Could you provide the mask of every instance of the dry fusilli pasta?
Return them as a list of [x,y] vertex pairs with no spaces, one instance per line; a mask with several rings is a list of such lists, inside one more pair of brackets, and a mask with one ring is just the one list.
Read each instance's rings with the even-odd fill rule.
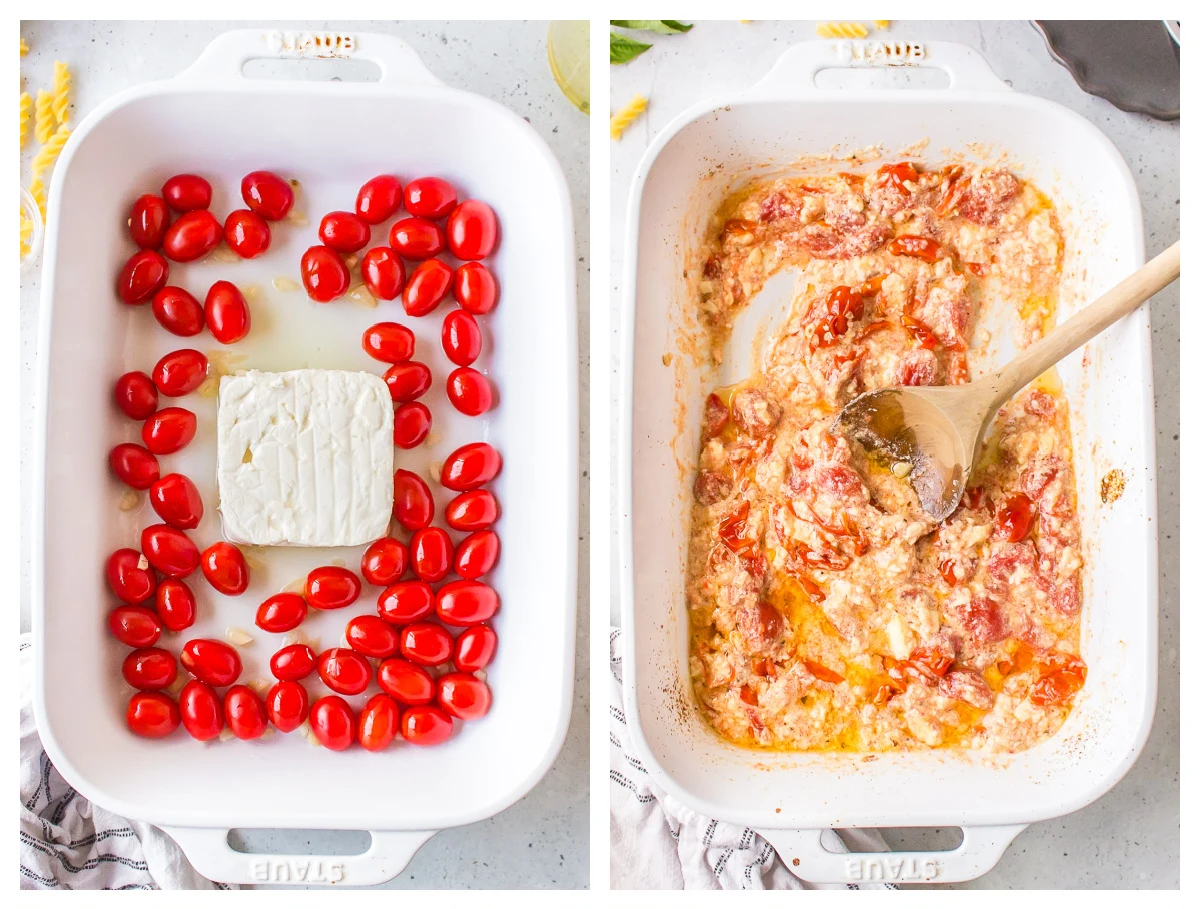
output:
[[30,242],[33,232],[33,222],[26,215],[23,208],[20,213],[20,255],[23,257],[28,254],[30,247]]
[[26,92],[21,92],[20,97],[20,144],[23,148],[27,134],[32,112],[32,100],[30,95]]
[[35,107],[35,137],[40,144],[46,143],[54,133],[55,124],[52,106],[53,102],[53,95],[48,91],[38,89]]
[[646,98],[638,94],[621,110],[610,118],[610,138],[615,139],[620,139],[625,129],[645,111],[648,103]]
[[44,223],[46,216],[46,194],[44,185],[41,180],[36,178],[31,181],[28,191],[38,206]]
[[71,81],[71,76],[67,64],[56,60],[54,66],[53,96],[52,108],[56,119],[60,125],[67,124],[70,116],[69,112]]
[[877,29],[884,30],[888,28],[890,24],[890,20],[874,20],[873,23]]
[[45,171],[49,169],[61,151],[71,133],[70,129],[65,125],[60,127],[40,149],[32,161],[31,170],[33,179],[40,180]]
[[866,26],[858,22],[824,22],[817,25],[816,32],[819,37],[830,38],[863,38],[867,36],[868,30]]
[[23,37],[20,40],[20,56],[23,57],[27,54],[29,49],[27,44]]

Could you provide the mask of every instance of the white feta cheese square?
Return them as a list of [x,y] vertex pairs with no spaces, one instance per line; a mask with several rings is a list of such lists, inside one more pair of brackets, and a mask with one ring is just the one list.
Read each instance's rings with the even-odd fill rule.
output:
[[380,377],[362,372],[314,369],[302,369],[276,373],[254,371],[220,379],[217,422],[219,508],[226,538],[249,545],[319,546],[363,545],[387,534],[393,504],[393,406],[388,388]]

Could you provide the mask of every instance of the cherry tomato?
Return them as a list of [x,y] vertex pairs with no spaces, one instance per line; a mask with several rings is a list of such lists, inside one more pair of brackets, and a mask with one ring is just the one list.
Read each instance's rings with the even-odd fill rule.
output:
[[109,613],[108,620],[109,628],[114,637],[127,646],[137,648],[151,647],[161,637],[162,625],[158,615],[147,607],[124,605],[115,608]]
[[361,592],[361,582],[353,572],[343,567],[335,566],[324,566],[312,570],[307,577],[304,597],[312,607],[324,610],[339,609],[350,605],[357,600]]
[[346,626],[345,635],[347,642],[352,649],[368,657],[377,658],[385,658],[394,655],[399,646],[399,634],[391,625],[376,616],[360,615],[351,619]]
[[302,282],[310,298],[318,302],[327,303],[344,294],[349,289],[350,277],[349,270],[342,258],[333,250],[326,246],[313,246],[306,250],[301,259],[301,272]]
[[129,228],[131,236],[136,245],[143,249],[157,249],[161,244],[169,223],[170,215],[166,202],[160,197],[152,194],[145,194],[136,199],[131,209]]
[[153,380],[160,393],[169,397],[179,397],[195,391],[204,382],[208,372],[208,360],[204,354],[194,349],[180,349],[164,355],[157,363],[152,374]]
[[424,177],[411,181],[404,190],[404,206],[409,213],[420,217],[437,219],[444,217],[452,211],[457,203],[456,191],[450,183],[438,177]]
[[306,617],[308,608],[305,599],[297,593],[283,592],[267,598],[257,609],[255,623],[259,628],[271,633],[283,633],[298,627]]
[[492,699],[490,690],[486,683],[470,674],[459,672],[453,672],[440,677],[436,684],[436,695],[439,705],[450,715],[463,720],[477,720],[483,717],[490,708]]
[[292,644],[282,648],[271,657],[270,668],[273,675],[281,681],[298,681],[310,675],[316,667],[316,656],[312,649],[306,644]]
[[251,325],[251,314],[247,303],[240,289],[231,282],[223,280],[214,283],[207,293],[204,306],[205,320],[210,331],[218,342],[228,345],[241,340],[249,333]]
[[403,306],[408,315],[416,317],[425,315],[434,310],[445,297],[450,288],[453,276],[453,272],[447,264],[437,259],[427,259],[416,266],[408,280],[401,297]]
[[233,544],[221,540],[203,551],[201,564],[204,575],[214,589],[223,594],[232,596],[244,593],[249,584],[249,570],[241,550]]
[[446,246],[445,235],[440,226],[434,222],[423,218],[411,217],[396,222],[392,227],[389,234],[389,245],[404,258],[412,260],[429,259],[443,251]]
[[404,543],[392,537],[385,537],[371,543],[364,553],[361,563],[361,573],[367,582],[376,586],[387,586],[399,580],[407,569],[408,557],[408,550]]
[[127,416],[135,420],[145,420],[154,413],[158,405],[158,390],[150,376],[141,371],[131,371],[120,376],[115,383],[113,396],[118,407]]
[[453,544],[448,534],[440,528],[428,527],[415,531],[410,542],[410,551],[413,570],[419,579],[431,582],[440,581],[449,573],[454,550]]
[[221,698],[210,685],[193,679],[184,686],[180,694],[179,707],[183,725],[188,734],[199,741],[209,741],[218,737],[224,726],[224,712]]
[[255,691],[246,685],[235,685],[226,692],[224,700],[224,710],[227,724],[236,737],[242,740],[252,740],[261,737],[268,727],[268,714],[265,704]]
[[447,397],[457,410],[469,416],[479,416],[492,408],[494,395],[491,383],[483,374],[470,367],[459,367],[451,372],[447,378],[446,389]]
[[390,175],[380,175],[369,180],[361,187],[357,196],[355,210],[357,215],[369,224],[377,225],[391,218],[400,208],[403,201],[402,186],[400,179]]
[[369,699],[358,719],[358,740],[366,750],[374,752],[381,751],[390,745],[398,732],[400,720],[400,708],[387,694],[377,694]]
[[493,210],[487,204],[477,200],[469,200],[462,203],[449,215],[446,228],[447,242],[451,251],[457,258],[465,260],[480,260],[490,255],[496,244],[498,231],[496,218]]
[[151,485],[149,498],[153,509],[164,522],[172,527],[183,530],[193,529],[197,527],[203,515],[203,502],[197,489],[190,479],[178,473],[173,473],[162,477]]
[[212,199],[212,187],[206,179],[193,174],[180,174],[169,178],[164,184],[161,191],[163,198],[168,206],[179,213],[208,208]]
[[454,451],[444,462],[441,473],[441,482],[444,487],[457,491],[472,490],[489,482],[498,475],[502,467],[502,460],[499,454],[490,444],[483,442],[465,444]]
[[495,591],[487,585],[475,580],[462,580],[446,584],[438,591],[435,602],[436,615],[446,624],[453,626],[465,626],[477,624],[491,618],[499,608],[499,598]]
[[122,666],[122,674],[125,680],[130,686],[140,690],[158,690],[168,687],[175,681],[177,674],[177,666],[175,658],[168,650],[155,647],[147,647],[131,651],[124,660]]
[[475,531],[484,529],[492,525],[499,518],[499,505],[493,494],[489,490],[478,489],[462,493],[446,506],[445,513],[446,523],[453,529],[463,531]]
[[339,751],[346,750],[356,739],[356,724],[354,714],[348,703],[339,696],[325,696],[314,703],[309,716],[310,727],[314,735],[323,746],[332,750]]
[[209,639],[192,639],[185,644],[180,654],[179,660],[182,665],[194,678],[218,688],[230,685],[240,676],[242,669],[240,657],[232,647],[220,641]]
[[373,296],[379,299],[390,300],[395,299],[402,292],[406,279],[405,267],[399,254],[389,247],[374,247],[363,255],[361,266],[361,274],[364,283]]
[[255,171],[245,176],[241,183],[242,198],[250,209],[270,221],[279,220],[285,217],[293,206],[294,194],[290,184],[270,171]]
[[1003,506],[996,511],[995,524],[1000,537],[1011,542],[1019,542],[1028,536],[1036,513],[1036,509],[1031,499],[1022,493],[1017,493],[1007,499]]
[[133,489],[142,490],[149,488],[159,477],[159,465],[156,457],[144,447],[131,443],[120,443],[111,450],[109,457],[110,468],[117,477]]
[[106,563],[106,580],[111,590],[122,602],[132,605],[141,604],[154,595],[157,584],[155,576],[147,559],[135,549],[123,548],[112,553]]
[[143,529],[141,536],[142,550],[150,564],[159,572],[173,578],[184,578],[191,574],[200,564],[200,552],[193,541],[181,531],[165,524],[156,524]]
[[932,262],[936,260],[942,247],[935,241],[926,237],[910,235],[902,235],[888,242],[887,249],[890,254],[897,256],[906,256],[919,258],[927,262]]
[[458,544],[454,558],[454,570],[461,578],[476,580],[492,570],[498,560],[500,551],[500,543],[498,535],[489,530],[473,532]]
[[267,222],[261,215],[249,210],[234,210],[227,218],[224,225],[224,235],[227,246],[243,259],[250,259],[259,256],[268,250],[271,240],[271,231]]
[[429,525],[433,517],[434,505],[432,495],[428,487],[420,476],[410,471],[399,469],[394,473],[394,494],[393,515],[405,530],[414,531]]
[[414,336],[411,330],[401,324],[393,322],[381,322],[373,325],[364,332],[362,340],[362,347],[367,354],[377,360],[393,364],[410,361],[414,350]]
[[325,215],[321,220],[318,231],[319,238],[325,246],[342,253],[350,254],[362,249],[370,240],[370,225],[352,212],[334,211]]
[[165,579],[159,585],[155,594],[155,609],[165,628],[173,632],[184,630],[194,624],[196,616],[196,603],[194,595],[184,582],[176,579]]
[[182,215],[167,228],[163,243],[163,252],[167,258],[177,262],[189,262],[201,258],[217,246],[223,238],[224,233],[222,224],[207,210],[193,210]]
[[436,666],[447,661],[453,650],[453,639],[449,632],[442,625],[426,622],[420,622],[406,626],[401,632],[400,652],[407,660],[425,666]]
[[439,708],[431,706],[409,707],[403,714],[401,720],[400,733],[405,740],[413,744],[423,746],[433,746],[445,741],[453,734],[453,722],[450,716]]
[[378,667],[377,680],[380,688],[394,699],[405,705],[418,705],[430,703],[434,699],[435,689],[433,678],[426,669],[400,658],[391,658],[383,661]]
[[174,335],[187,337],[197,335],[203,330],[205,322],[203,308],[193,295],[181,288],[173,286],[165,286],[153,296],[152,309],[157,322]]
[[459,635],[455,642],[453,661],[456,668],[462,672],[473,672],[481,670],[491,663],[497,648],[497,635],[490,625],[480,624],[468,628]]
[[458,366],[470,366],[480,355],[482,348],[482,336],[475,318],[468,312],[461,310],[452,310],[446,317],[443,323],[441,338],[442,347],[449,359]]
[[432,374],[428,367],[420,362],[411,361],[393,365],[385,373],[383,377],[391,393],[392,399],[397,402],[408,402],[420,397],[428,390],[432,383]]
[[141,304],[150,300],[166,283],[169,271],[168,262],[159,253],[149,249],[142,249],[132,255],[123,266],[118,275],[116,286],[117,294],[124,303],[131,305]]
[[181,449],[191,442],[196,432],[196,416],[185,408],[167,407],[153,413],[144,423],[141,432],[144,445],[153,453],[159,455],[171,454]]
[[380,594],[377,603],[378,614],[386,621],[398,625],[407,625],[430,616],[434,610],[434,591],[427,581],[419,580],[398,581],[387,588]]
[[269,690],[266,700],[267,715],[272,724],[282,732],[291,732],[300,726],[308,716],[309,708],[308,694],[305,688],[296,681],[279,681]]
[[152,692],[138,691],[130,699],[126,714],[126,722],[129,729],[137,735],[149,738],[160,738],[171,734],[180,725],[180,713],[175,701],[161,692]]
[[487,267],[478,262],[468,262],[455,269],[453,291],[456,300],[463,310],[476,315],[486,315],[494,309],[498,300],[498,286],[494,276]]
[[394,442],[395,446],[408,450],[416,447],[424,441],[432,427],[432,418],[429,409],[419,402],[410,402],[400,405],[394,412]]
[[372,672],[370,665],[362,655],[348,648],[330,648],[321,653],[317,659],[317,670],[320,677],[327,687],[339,694],[350,695],[358,694],[365,690],[371,680]]

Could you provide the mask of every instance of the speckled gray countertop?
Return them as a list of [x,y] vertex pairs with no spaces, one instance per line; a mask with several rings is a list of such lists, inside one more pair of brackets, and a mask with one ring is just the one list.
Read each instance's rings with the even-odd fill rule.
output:
[[[546,22],[486,22],[418,23],[329,21],[297,23],[241,22],[22,22],[20,31],[32,50],[20,63],[26,89],[49,88],[55,58],[71,64],[74,80],[74,122],[115,93],[142,82],[175,76],[193,61],[213,37],[232,28],[260,27],[370,31],[397,34],[409,42],[435,76],[449,85],[492,98],[525,117],[552,148],[564,170],[572,196],[576,232],[581,384],[587,375],[589,274],[588,265],[588,118],[571,106],[556,87],[546,62]],[[507,810],[486,821],[441,832],[422,847],[406,870],[385,888],[582,888],[588,885],[588,621],[585,607],[578,616],[573,712],[564,747],[548,773],[530,793]],[[22,529],[21,587],[22,629],[29,629],[29,480],[33,410],[31,385],[37,354],[38,271],[22,279],[20,298]],[[239,836],[242,848],[275,852],[356,853],[366,848],[367,834],[320,831],[248,831]],[[580,479],[580,528],[588,527],[588,502],[585,481]],[[22,184],[28,184],[28,166],[35,144],[30,140],[22,157]],[[579,559],[580,591],[585,592],[588,573],[585,551]],[[581,424],[581,469],[586,477],[588,446]],[[586,408],[585,387],[579,399]]]
[[[1112,791],[1088,807],[1065,818],[1033,825],[1016,839],[996,869],[976,881],[955,886],[969,888],[1177,888],[1179,884],[1179,506],[1179,291],[1175,284],[1158,296],[1151,312],[1156,415],[1158,475],[1160,653],[1157,713],[1148,743],[1133,769]],[[681,110],[708,97],[747,86],[763,77],[784,49],[797,41],[815,38],[814,22],[700,23],[687,35],[651,38],[655,46],[630,64],[612,67],[611,110],[618,110],[638,91],[650,99],[648,111],[612,147],[611,207],[612,277],[610,282],[614,349],[620,349],[618,333],[626,206],[633,173],[651,138]],[[1090,119],[1114,142],[1132,169],[1143,207],[1148,258],[1172,243],[1179,235],[1180,134],[1178,121],[1167,123],[1124,112],[1082,91],[1064,68],[1052,60],[1031,22],[893,22],[883,37],[961,42],[981,51],[998,75],[1018,91],[1056,101]],[[894,847],[946,846],[945,835],[900,830],[886,835]],[[613,362],[613,388],[619,388],[619,365]],[[612,621],[620,622],[614,599]],[[614,565],[613,590],[619,589]]]

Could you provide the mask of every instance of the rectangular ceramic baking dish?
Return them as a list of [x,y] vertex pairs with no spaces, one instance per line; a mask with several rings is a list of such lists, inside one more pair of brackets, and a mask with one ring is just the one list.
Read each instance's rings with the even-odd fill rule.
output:
[[[57,769],[84,795],[111,810],[168,828],[203,875],[225,882],[297,881],[367,885],[393,878],[434,831],[491,817],[528,792],[548,769],[566,735],[573,674],[577,508],[577,368],[573,224],[565,177],[546,145],[522,118],[490,100],[442,85],[399,38],[369,34],[293,34],[247,30],[222,35],[178,78],[135,88],[103,105],[81,124],[64,151],[51,183],[41,315],[34,539],[33,627],[38,657],[35,707],[42,740]],[[139,430],[111,405],[112,381],[126,369],[149,369],[164,352],[180,347],[217,348],[209,335],[180,340],[159,329],[146,307],[123,307],[113,292],[115,275],[132,248],[125,231],[128,208],[139,193],[154,192],[174,172],[196,172],[211,178],[218,214],[242,205],[237,189],[242,175],[262,167],[301,180],[297,209],[310,223],[276,222],[271,250],[262,260],[172,265],[170,280],[200,295],[219,277],[254,286],[251,336],[227,352],[246,357],[235,366],[271,370],[309,367],[383,370],[361,350],[362,331],[377,320],[401,320],[417,333],[416,356],[434,370],[434,388],[424,399],[432,410],[437,443],[397,454],[397,464],[424,474],[465,441],[488,440],[503,453],[505,467],[493,487],[502,507],[503,556],[492,578],[504,605],[494,621],[501,647],[487,673],[495,697],[492,711],[437,748],[398,745],[384,753],[326,751],[293,734],[255,743],[198,744],[181,732],[162,742],[138,739],[124,728],[123,648],[106,632],[104,617],[113,604],[101,571],[108,552],[137,543],[139,529],[156,520],[146,503],[129,513],[117,509],[123,491],[105,466],[108,448]],[[496,210],[503,235],[491,262],[502,289],[500,305],[484,322],[483,369],[494,377],[501,402],[482,419],[455,413],[441,392],[449,368],[438,339],[445,308],[420,320],[405,317],[397,299],[371,309],[343,299],[326,307],[272,287],[274,277],[298,278],[300,253],[313,242],[322,212],[352,208],[359,185],[379,173],[440,175]],[[189,636],[223,637],[228,625],[248,629],[256,640],[242,651],[246,679],[269,678],[267,660],[280,640],[254,628],[254,609],[268,595],[335,557],[356,569],[362,548],[250,550],[252,585],[243,597],[220,597],[201,580],[192,585],[200,602],[198,624],[166,645],[176,651]],[[366,829],[374,833],[370,851],[358,856],[255,856],[232,851],[226,839],[232,827]],[[192,396],[181,401],[199,414],[200,434],[169,465],[195,479],[209,508],[194,537],[202,546],[221,538],[215,491],[215,401]],[[241,69],[250,58],[332,57],[374,62],[383,72],[379,82],[306,82],[246,78]],[[349,609],[310,617],[301,630],[325,647],[336,646],[350,615],[374,611],[375,588],[364,587],[364,599]],[[433,482],[439,510],[448,496]]]
[[[1143,263],[1141,208],[1127,165],[1099,130],[1068,109],[1011,91],[977,54],[962,45],[848,42],[802,42],[786,52],[765,79],[743,92],[714,98],[680,115],[658,135],[639,166],[631,193],[625,284],[619,523],[627,714],[640,755],[656,781],[680,802],[706,815],[758,828],[799,876],[815,882],[874,880],[965,880],[987,872],[1025,825],[1079,809],[1104,794],[1130,767],[1145,742],[1153,714],[1156,670],[1156,550],[1153,412],[1148,320],[1144,310],[1124,320],[1059,366],[1071,414],[1080,507],[1087,562],[1082,646],[1090,674],[1073,712],[1057,736],[1026,752],[999,758],[949,752],[854,754],[762,752],[738,748],[717,738],[698,713],[688,676],[684,564],[701,401],[716,381],[690,354],[688,282],[682,278],[718,200],[746,178],[781,171],[803,156],[881,147],[882,154],[937,162],[945,151],[1007,153],[1009,165],[1055,197],[1067,240],[1061,318]],[[954,852],[837,856],[820,845],[821,828],[941,826],[962,826],[965,840]],[[815,75],[827,67],[935,66],[949,75],[948,89],[821,90]],[[1101,505],[1099,481],[1111,469],[1121,470],[1127,485],[1118,502]]]

